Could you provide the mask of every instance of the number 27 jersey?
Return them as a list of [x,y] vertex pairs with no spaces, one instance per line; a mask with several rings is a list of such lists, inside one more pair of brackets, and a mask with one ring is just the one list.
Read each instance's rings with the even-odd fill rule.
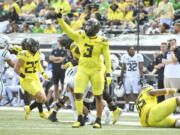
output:
[[21,51],[20,54],[19,52],[17,56],[20,60],[21,58],[24,62],[24,64],[22,65],[20,70],[22,74],[23,73],[26,76],[30,76],[35,79],[36,78],[38,78],[37,73],[37,71],[41,71],[40,72],[42,71],[41,62],[40,64],[40,59],[41,53],[39,52],[37,52],[34,56],[30,53],[27,51]]
[[143,61],[143,56],[140,54],[136,54],[132,57],[127,54],[124,54],[122,58],[122,61],[120,61],[126,65],[126,77],[140,77],[139,64],[139,62],[143,62],[144,60]]

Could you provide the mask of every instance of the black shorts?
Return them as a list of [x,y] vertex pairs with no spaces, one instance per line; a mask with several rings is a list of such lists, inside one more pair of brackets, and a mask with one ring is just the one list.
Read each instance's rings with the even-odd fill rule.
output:
[[59,84],[59,79],[61,82],[61,84],[64,84],[65,72],[63,71],[61,72],[53,72],[53,80],[54,84]]

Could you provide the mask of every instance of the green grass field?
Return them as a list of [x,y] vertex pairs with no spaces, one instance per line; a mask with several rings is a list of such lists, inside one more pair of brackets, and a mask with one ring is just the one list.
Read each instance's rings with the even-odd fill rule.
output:
[[57,123],[53,123],[48,120],[43,119],[39,117],[37,111],[33,111],[30,116],[29,120],[25,120],[24,117],[24,112],[22,108],[18,109],[19,110],[10,108],[2,109],[4,108],[0,107],[0,135],[180,135],[180,129],[170,128],[149,128],[141,127],[139,123],[139,119],[137,115],[136,114],[128,113],[124,113],[120,118],[120,119],[116,125],[105,125],[103,124],[101,129],[93,129],[91,125],[89,125],[76,129],[71,128],[71,124],[72,125],[74,120],[73,117],[73,113],[70,111],[60,111],[58,114],[58,119],[61,121]]

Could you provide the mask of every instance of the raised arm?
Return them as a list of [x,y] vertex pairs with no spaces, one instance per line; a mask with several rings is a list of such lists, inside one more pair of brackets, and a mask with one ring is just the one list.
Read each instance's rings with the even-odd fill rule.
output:
[[60,12],[58,14],[58,21],[61,27],[66,34],[73,40],[77,42],[78,40],[78,36],[79,38],[78,32],[74,32],[70,27],[70,25],[69,27],[67,23],[66,25],[66,23],[62,17],[62,11],[60,8]]

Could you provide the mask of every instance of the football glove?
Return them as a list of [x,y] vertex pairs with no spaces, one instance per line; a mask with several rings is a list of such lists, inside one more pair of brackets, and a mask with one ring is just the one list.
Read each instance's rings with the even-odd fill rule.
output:
[[58,14],[57,12],[57,17],[60,18],[62,18],[63,11],[60,7]]
[[45,79],[49,79],[48,75],[44,73],[42,73],[42,74]]
[[139,85],[143,86],[145,82],[145,81],[144,77],[141,77],[139,81]]
[[73,67],[73,66],[72,62],[68,62],[65,64],[66,68]]
[[123,76],[119,76],[121,77],[118,77],[118,84],[121,85],[119,84],[123,83]]
[[106,86],[108,87],[111,83],[111,78],[109,73],[107,73],[106,76]]

